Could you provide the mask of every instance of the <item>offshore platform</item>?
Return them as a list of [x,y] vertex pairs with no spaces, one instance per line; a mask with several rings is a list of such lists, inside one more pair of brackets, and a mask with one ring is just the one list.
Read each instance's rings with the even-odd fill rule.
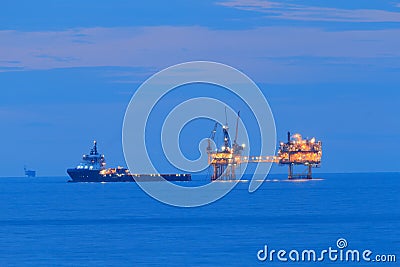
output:
[[[322,154],[322,142],[318,141],[314,138],[308,139],[303,139],[301,135],[297,133],[293,135],[287,132],[287,142],[280,142],[279,150],[277,155],[269,156],[242,156],[242,152],[245,148],[245,144],[240,145],[237,143],[238,133],[238,126],[240,115],[240,111],[237,116],[235,136],[232,144],[228,131],[229,129],[227,123],[222,126],[223,138],[223,146],[219,149],[214,150],[210,141],[214,141],[218,125],[216,122],[208,140],[208,145],[207,149],[208,157],[208,163],[212,166],[213,172],[211,176],[211,180],[236,180],[236,169],[243,163],[276,163],[283,166],[288,165],[288,179],[312,179],[312,168],[320,167]],[[294,168],[297,165],[302,165],[306,167],[306,171],[303,173],[294,174]]]
[[35,178],[36,176],[36,171],[34,170],[27,169],[26,165],[25,167],[24,165],[24,171],[25,175],[29,178]]

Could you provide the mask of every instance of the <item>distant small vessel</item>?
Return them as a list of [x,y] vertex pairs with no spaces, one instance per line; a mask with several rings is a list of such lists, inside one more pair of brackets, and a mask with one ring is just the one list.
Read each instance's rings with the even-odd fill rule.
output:
[[96,140],[94,141],[94,145],[89,154],[84,155],[81,163],[75,168],[71,168],[66,171],[71,178],[70,182],[136,182],[159,181],[163,181],[163,178],[168,181],[191,181],[191,174],[132,174],[128,169],[123,167],[111,168],[105,169],[106,164],[104,155],[98,153]]
[[25,167],[27,166],[24,166],[24,171],[26,176],[30,178],[32,178],[36,177],[36,171],[34,170],[30,170]]

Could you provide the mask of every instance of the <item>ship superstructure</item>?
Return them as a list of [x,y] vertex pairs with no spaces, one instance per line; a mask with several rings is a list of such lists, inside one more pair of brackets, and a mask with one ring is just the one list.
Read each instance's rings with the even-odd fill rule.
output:
[[94,141],[94,145],[89,154],[87,154],[83,155],[83,157],[82,161],[76,168],[76,169],[91,170],[101,170],[105,169],[106,164],[104,155],[100,155],[98,152],[97,147],[97,141]]

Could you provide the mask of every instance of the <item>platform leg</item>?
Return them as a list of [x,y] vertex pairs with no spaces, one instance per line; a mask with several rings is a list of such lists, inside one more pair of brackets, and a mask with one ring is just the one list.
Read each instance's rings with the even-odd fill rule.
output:
[[293,177],[293,164],[289,164],[288,167],[288,179],[292,179]]

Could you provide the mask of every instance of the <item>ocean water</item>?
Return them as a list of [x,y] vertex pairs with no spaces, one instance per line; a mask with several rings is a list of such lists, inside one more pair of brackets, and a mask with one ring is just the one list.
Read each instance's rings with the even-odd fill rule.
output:
[[54,177],[29,179],[25,178],[0,178],[0,266],[284,266],[288,264],[275,259],[262,262],[257,259],[257,252],[267,245],[269,249],[299,250],[310,249],[318,251],[331,247],[337,249],[336,242],[339,238],[347,239],[347,249],[371,250],[374,255],[397,255],[397,263],[351,262],[333,261],[289,263],[295,266],[400,266],[400,173],[366,173],[361,174],[329,174],[317,175],[324,179],[301,182],[289,182],[279,175],[277,180],[265,182],[259,190],[251,194],[247,191],[248,183],[240,183],[227,196],[212,204],[197,208],[177,208],[160,203],[146,195],[135,183],[66,183],[67,178]]

